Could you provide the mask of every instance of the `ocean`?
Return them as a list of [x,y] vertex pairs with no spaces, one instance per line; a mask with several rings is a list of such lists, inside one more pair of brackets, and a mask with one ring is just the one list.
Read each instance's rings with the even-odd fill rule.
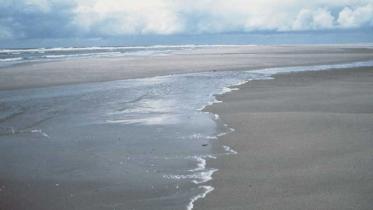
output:
[[[136,56],[150,56],[154,55],[159,56],[190,50],[201,48],[205,48],[222,46],[224,45],[156,45],[152,46],[138,46],[116,47],[68,47],[46,48],[35,48],[5,49],[0,49],[0,68],[19,64],[41,62],[55,61],[67,59],[101,58],[123,57]],[[234,46],[233,44],[228,46]]]

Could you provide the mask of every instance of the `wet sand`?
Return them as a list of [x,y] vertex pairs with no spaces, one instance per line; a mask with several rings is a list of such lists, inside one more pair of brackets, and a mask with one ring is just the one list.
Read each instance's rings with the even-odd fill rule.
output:
[[48,86],[92,82],[106,81],[183,73],[213,71],[236,71],[272,67],[292,66],[299,65],[330,64],[345,62],[350,62],[371,59],[373,56],[373,48],[360,45],[335,45],[307,46],[295,45],[293,46],[236,46],[214,47],[199,48],[179,51],[166,56],[131,56],[108,58],[98,58],[72,59],[61,61],[25,64],[8,67],[0,69],[0,90]]
[[204,199],[196,202],[196,209],[277,209],[291,210],[296,209],[367,209],[371,209],[373,205],[373,139],[373,68],[361,68],[357,69],[297,73],[275,76],[275,80],[259,81],[252,81],[240,87],[241,89],[220,97],[223,102],[209,107],[208,111],[216,113],[236,131],[221,138],[217,144],[227,145],[238,151],[237,155],[209,161],[208,165],[219,169],[211,183],[216,189]]

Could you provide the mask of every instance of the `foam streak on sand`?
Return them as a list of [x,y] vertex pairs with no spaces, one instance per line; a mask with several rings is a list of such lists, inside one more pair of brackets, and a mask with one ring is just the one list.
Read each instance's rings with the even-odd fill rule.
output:
[[25,134],[29,133],[34,134],[39,134],[44,137],[47,138],[49,138],[49,135],[47,133],[40,129],[24,129],[18,130],[13,127],[8,127],[10,128],[0,128],[0,136],[3,135],[8,135]]
[[49,135],[45,132],[40,129],[35,129],[31,130],[31,133],[38,133],[42,135],[44,137],[49,138]]
[[191,199],[187,206],[187,210],[192,210],[194,206],[194,202],[198,201],[197,200],[205,198],[207,194],[213,191],[214,189],[214,187],[210,186],[200,186],[198,187],[204,191],[200,194],[199,194]]
[[211,155],[206,155],[208,156],[194,156],[189,158],[197,161],[197,167],[193,169],[189,170],[190,174],[169,175],[164,175],[164,178],[179,180],[183,179],[189,180],[193,183],[198,185],[209,181],[212,179],[212,175],[219,170],[212,168],[206,168],[206,160],[207,158],[216,159],[216,157]]
[[238,152],[234,150],[230,147],[225,145],[223,145],[224,150],[228,153],[226,154],[238,154]]

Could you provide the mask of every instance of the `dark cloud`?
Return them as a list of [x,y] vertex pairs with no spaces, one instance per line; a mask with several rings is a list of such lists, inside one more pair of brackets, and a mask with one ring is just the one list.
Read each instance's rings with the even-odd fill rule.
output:
[[77,31],[77,26],[71,24],[74,17],[73,11],[76,5],[74,3],[70,3],[63,1],[50,1],[44,4],[33,4],[26,1],[11,1],[4,4],[0,4],[0,29],[7,30],[6,33],[13,38],[19,39],[26,38],[57,38],[75,36]]

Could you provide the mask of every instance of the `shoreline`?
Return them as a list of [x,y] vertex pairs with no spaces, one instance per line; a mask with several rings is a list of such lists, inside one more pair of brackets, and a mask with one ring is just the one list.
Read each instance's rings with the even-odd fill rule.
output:
[[[307,123],[312,120],[318,121],[326,126],[336,126],[337,130],[345,134],[343,129],[352,131],[358,129],[338,128],[338,124],[347,123],[343,119],[335,125],[334,118],[338,118],[338,115],[353,114],[357,114],[355,118],[368,123],[363,126],[369,129],[362,134],[357,130],[355,135],[360,139],[362,146],[356,145],[357,149],[364,150],[366,145],[372,151],[373,145],[366,141],[373,132],[368,125],[373,125],[373,121],[368,119],[372,114],[373,101],[368,96],[373,96],[373,92],[365,87],[360,109],[348,104],[358,102],[344,99],[344,104],[339,104],[338,111],[333,111],[333,103],[324,100],[319,106],[316,101],[312,104],[307,104],[307,94],[313,94],[312,97],[318,97],[318,93],[310,93],[314,90],[309,90],[305,93],[298,89],[304,86],[312,86],[316,83],[322,83],[325,87],[324,91],[332,95],[340,95],[348,89],[341,87],[338,83],[340,79],[349,81],[355,79],[356,85],[363,81],[367,85],[373,81],[373,67],[367,67],[348,69],[334,69],[330,70],[301,72],[273,75],[274,80],[259,80],[249,81],[242,85],[229,87],[234,91],[227,94],[220,95],[216,97],[221,102],[206,107],[205,111],[218,115],[231,127],[237,131],[219,137],[215,144],[232,148],[239,153],[233,156],[222,157],[217,160],[208,160],[207,165],[219,169],[210,184],[216,189],[205,198],[196,202],[195,209],[316,209],[330,209],[335,206],[340,206],[336,209],[349,209],[357,199],[363,202],[357,209],[367,209],[373,204],[363,196],[350,198],[346,197],[350,195],[347,189],[343,190],[327,191],[338,195],[326,196],[325,201],[311,193],[318,186],[322,190],[330,188],[338,188],[338,181],[343,178],[347,179],[343,175],[337,176],[333,182],[333,173],[327,169],[323,171],[315,171],[304,180],[300,177],[293,178],[295,183],[287,182],[288,176],[292,177],[304,168],[300,165],[293,166],[280,160],[284,158],[297,162],[296,157],[303,157],[296,151],[297,147],[308,152],[313,159],[303,160],[311,162],[318,158],[311,153],[321,153],[314,145],[309,146],[307,141],[312,141],[309,137],[315,135],[323,129],[311,124],[311,128],[306,128],[300,125],[289,131],[303,141],[301,142],[291,139],[293,149],[283,148],[282,141],[289,147],[289,140],[281,139],[290,137],[286,132],[291,126],[281,125],[282,121],[294,124],[294,119],[298,124]],[[373,173],[366,161],[366,157],[357,155],[352,161],[365,161],[365,165],[356,165],[361,172],[360,176],[367,178]],[[281,90],[286,88],[285,97],[289,97],[296,102],[301,96],[299,104],[284,103],[281,98],[270,90],[275,87]],[[254,186],[260,184],[258,175],[262,171],[266,171],[262,176],[272,178],[267,182],[273,182],[273,186],[262,183],[266,186],[253,191]],[[369,189],[363,187],[357,178],[349,177],[357,195]],[[269,124],[268,129],[278,129],[278,127],[286,127],[276,137],[272,134],[266,134],[266,123]],[[269,155],[257,153],[258,151],[251,149],[254,154],[249,154],[242,148],[247,148],[251,144]],[[255,132],[258,139],[253,142],[244,142],[250,135],[250,131]],[[351,173],[351,169],[342,167],[345,163],[343,159],[335,167]],[[302,191],[313,195],[299,199],[296,193]],[[266,140],[260,135],[275,138],[278,142],[259,142]],[[264,98],[261,91],[276,98],[272,100]],[[325,140],[333,140],[327,130],[322,134],[326,135]],[[285,191],[288,195],[272,195],[276,191]],[[332,146],[348,150],[345,145],[335,145],[331,141]],[[329,111],[332,119],[317,119],[325,116]],[[257,170],[251,178],[249,169],[252,167]],[[348,142],[343,134],[334,133],[340,138]],[[330,87],[326,82],[333,81],[337,87]],[[304,135],[298,132],[304,129],[311,130]],[[332,148],[327,148],[323,153],[334,152]],[[239,156],[248,156],[254,158],[251,161]],[[285,169],[279,168],[279,175],[276,174],[276,167],[284,167]],[[282,176],[285,181],[277,180],[277,176]],[[253,166],[245,164],[246,161],[253,162]],[[289,198],[292,192],[297,200]],[[281,122],[280,125],[271,123],[271,121]],[[285,171],[290,169],[296,170],[291,173]],[[319,163],[318,169],[323,167],[323,163]],[[315,184],[319,182],[323,182],[324,186]],[[244,117],[254,117],[252,121]],[[271,144],[275,145],[280,148],[272,148]],[[344,93],[350,97],[354,97],[348,93]],[[249,99],[249,95],[257,97]],[[262,105],[257,100],[263,100]],[[296,92],[290,88],[297,88]],[[338,88],[345,89],[338,92]],[[304,148],[305,144],[311,148]],[[337,100],[337,97],[328,100]],[[296,110],[304,107],[305,110]],[[245,125],[246,120],[250,121]],[[313,109],[322,109],[317,111]],[[295,95],[291,96],[290,92]]]

